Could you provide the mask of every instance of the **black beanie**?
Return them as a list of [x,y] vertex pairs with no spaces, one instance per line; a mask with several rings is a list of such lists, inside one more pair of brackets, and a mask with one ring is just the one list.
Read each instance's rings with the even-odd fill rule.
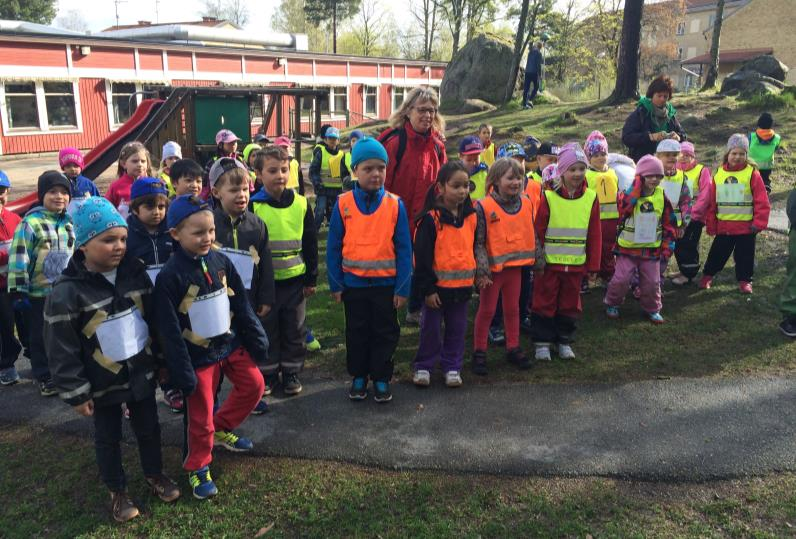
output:
[[763,129],[771,129],[773,126],[773,119],[770,113],[764,111],[760,116],[757,122],[758,128]]
[[67,193],[71,193],[71,188],[69,179],[62,173],[59,171],[51,170],[43,173],[39,176],[37,190],[39,203],[43,204],[44,195],[52,188],[60,185],[66,189]]

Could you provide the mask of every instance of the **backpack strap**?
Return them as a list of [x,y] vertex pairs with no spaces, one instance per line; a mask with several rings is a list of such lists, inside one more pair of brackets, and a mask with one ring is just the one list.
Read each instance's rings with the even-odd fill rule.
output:
[[383,144],[397,135],[399,139],[395,162],[393,170],[397,170],[400,165],[401,161],[406,149],[407,139],[406,130],[403,128],[393,128],[381,134],[378,140]]

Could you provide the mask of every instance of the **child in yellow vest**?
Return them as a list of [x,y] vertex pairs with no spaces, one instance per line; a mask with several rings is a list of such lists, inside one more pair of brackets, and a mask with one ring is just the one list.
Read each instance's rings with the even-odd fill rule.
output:
[[550,141],[540,143],[536,155],[536,160],[537,166],[535,171],[531,172],[529,177],[533,179],[540,184],[543,183],[542,173],[548,166],[557,164],[559,148],[556,144]]
[[478,129],[478,137],[483,145],[483,149],[481,153],[480,159],[488,168],[495,162],[497,154],[497,147],[492,140],[493,133],[493,129],[492,125],[483,122]]
[[310,178],[315,189],[316,198],[315,215],[315,229],[319,231],[324,221],[330,218],[332,208],[343,187],[343,179],[349,174],[344,162],[344,153],[339,147],[340,132],[336,127],[328,127],[321,142],[316,145],[313,151],[313,156],[309,170]]
[[484,198],[486,191],[486,182],[488,167],[486,164],[481,162],[481,156],[484,149],[483,145],[478,137],[474,136],[466,136],[461,141],[459,145],[459,155],[460,159],[468,169],[470,185],[470,196],[471,200],[476,201]]
[[180,145],[174,141],[167,141],[163,146],[162,150],[160,171],[158,176],[164,183],[167,189],[169,197],[175,196],[176,192],[172,184],[170,173],[171,173],[171,166],[176,162],[182,159],[182,154]]
[[589,167],[586,171],[586,179],[589,188],[596,192],[600,206],[600,214],[602,238],[602,248],[600,268],[598,275],[606,286],[613,276],[615,261],[613,252],[616,240],[619,216],[617,208],[618,184],[618,175],[607,165],[608,149],[607,140],[601,132],[593,131],[587,138],[584,147],[584,151],[589,161]]
[[[655,156],[663,162],[664,172],[664,177],[660,185],[672,206],[676,222],[676,236],[677,240],[683,237],[685,230],[691,219],[691,192],[686,176],[683,171],[678,169],[678,163],[681,151],[680,141],[672,139],[664,139],[658,144]],[[660,264],[661,278],[661,285],[663,285],[664,277],[668,264],[670,256],[661,256]]]
[[287,187],[300,195],[304,196],[304,179],[302,170],[299,162],[290,152],[292,144],[293,144],[289,136],[283,135],[276,138],[273,145],[284,148],[287,152],[289,157],[289,173]]

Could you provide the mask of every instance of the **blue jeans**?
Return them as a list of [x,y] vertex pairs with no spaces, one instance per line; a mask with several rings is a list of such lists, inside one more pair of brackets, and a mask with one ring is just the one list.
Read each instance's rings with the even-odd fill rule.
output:
[[330,220],[331,212],[338,197],[343,189],[339,188],[331,188],[320,186],[315,186],[316,195],[314,215],[316,231],[319,231],[325,219],[326,221]]
[[[539,87],[539,74],[534,72],[526,72],[524,78],[523,105],[524,106],[528,103],[529,99],[531,102],[536,97]],[[531,84],[533,84],[533,90],[530,96],[528,94]]]

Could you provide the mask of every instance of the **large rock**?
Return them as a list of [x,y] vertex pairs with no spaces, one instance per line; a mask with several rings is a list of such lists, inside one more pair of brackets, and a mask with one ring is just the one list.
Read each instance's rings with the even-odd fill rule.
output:
[[733,94],[750,95],[758,93],[778,93],[784,88],[784,84],[780,81],[774,78],[749,70],[739,70],[730,75],[723,80],[721,88],[721,93],[725,95]]
[[[454,56],[446,69],[440,89],[444,108],[450,110],[459,110],[467,99],[479,99],[495,105],[503,102],[506,83],[510,75],[513,53],[511,45],[503,41],[482,34],[469,42]],[[523,81],[518,75],[518,85]]]
[[765,76],[773,78],[781,82],[785,81],[789,68],[784,64],[771,55],[762,55],[744,63],[738,72],[749,71],[753,71]]
[[459,112],[465,114],[481,112],[490,112],[495,111],[497,107],[485,101],[478,99],[466,99],[459,108]]

